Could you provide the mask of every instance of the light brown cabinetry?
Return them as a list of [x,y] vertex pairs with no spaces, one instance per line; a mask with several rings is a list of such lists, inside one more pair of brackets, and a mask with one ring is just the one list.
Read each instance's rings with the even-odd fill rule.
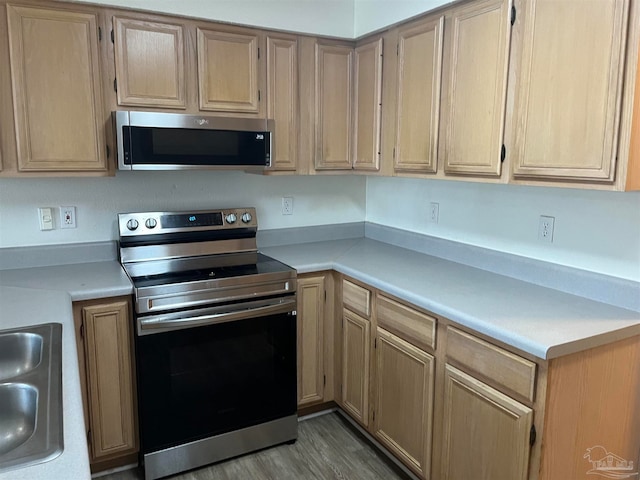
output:
[[296,171],[298,164],[298,57],[297,53],[298,45],[296,37],[284,35],[268,34],[267,39],[267,118],[275,121],[275,133],[272,140],[272,170],[279,171]]
[[118,463],[118,458],[130,462],[132,457],[138,450],[137,424],[135,410],[135,389],[134,385],[131,305],[129,298],[121,297],[111,299],[74,303],[74,313],[83,398],[85,410],[85,423],[88,429],[89,451],[92,470],[99,470],[101,465],[112,466]]
[[329,169],[352,169],[352,143],[353,139],[352,116],[352,93],[353,47],[345,45],[318,43],[315,47],[315,141],[314,164],[316,170]]
[[366,170],[375,171],[379,170],[380,153],[382,74],[382,57],[383,41],[381,37],[370,41],[364,42],[356,47],[354,53],[354,80],[353,84],[354,98],[354,125],[353,129],[354,139],[353,168],[357,170]]
[[247,113],[257,114],[261,113],[260,75],[259,55],[258,50],[260,46],[262,36],[256,32],[246,31],[223,31],[198,28],[197,33],[198,83],[199,89],[199,109],[205,111]]
[[325,301],[325,276],[313,276],[311,277],[299,277],[297,281],[297,304],[298,319],[297,323],[298,387],[298,406],[303,406],[314,403],[322,402],[324,398],[324,355]]
[[471,478],[482,480],[527,480],[530,448],[529,441],[533,415],[532,409],[518,402],[447,363],[445,371],[444,387],[443,450],[441,480],[467,480]]
[[104,110],[98,28],[100,21],[97,11],[83,10],[76,11],[24,5],[6,5],[10,59],[17,160],[17,170],[21,172],[44,172],[55,171],[78,172],[107,172],[107,156],[105,135],[107,120]]
[[117,105],[127,106],[158,107],[186,109],[185,27],[180,25],[125,18],[114,17],[113,21],[116,77],[117,83]]
[[522,3],[521,43],[518,52],[518,69],[516,77],[516,99],[513,119],[515,130],[513,145],[513,176],[523,178],[582,180],[600,182],[612,182],[615,173],[627,29],[629,2],[625,0],[598,0],[586,3],[562,2],[561,6],[557,0],[535,0]]
[[511,0],[491,0],[472,2],[453,11],[451,18],[446,54],[448,65],[444,78],[443,110],[444,144],[442,150],[445,172],[449,174],[500,176],[507,89],[507,82],[511,29]]
[[418,23],[399,28],[398,34],[397,55],[398,56],[395,130],[394,169],[399,172],[436,173],[439,132],[444,16],[426,18]]
[[370,337],[370,321],[344,308],[342,327],[343,331],[342,340],[342,392],[341,399],[343,408],[354,418],[365,427],[369,425],[369,370],[371,342]]
[[434,357],[378,326],[375,344],[376,359],[375,370],[375,388],[373,426],[373,431],[376,438],[422,478],[430,478],[430,470],[434,384]]

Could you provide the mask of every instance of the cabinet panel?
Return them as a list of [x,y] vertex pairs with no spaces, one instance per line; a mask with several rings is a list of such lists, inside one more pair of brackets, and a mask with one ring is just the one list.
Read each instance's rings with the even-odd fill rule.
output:
[[530,453],[529,438],[533,414],[532,410],[516,401],[450,365],[446,365],[445,374],[443,447],[441,480],[526,480]]
[[88,397],[90,434],[90,448],[92,461],[115,454],[124,454],[134,452],[137,448],[135,431],[133,369],[131,354],[131,321],[129,315],[129,302],[120,301],[108,304],[88,306],[82,309],[82,322],[84,333],[84,343]]
[[105,125],[107,121],[104,112],[98,43],[97,16],[93,14],[15,5],[7,5],[7,12],[9,32],[14,112],[19,171],[106,171]]
[[354,169],[379,171],[382,79],[382,57],[383,39],[378,39],[355,48],[354,56],[354,103],[355,107],[354,118],[354,146],[353,163]]
[[424,478],[430,477],[434,372],[434,358],[416,347],[378,327],[376,346],[376,372],[374,416],[374,432],[377,438],[411,468]]
[[371,292],[367,289],[351,282],[347,280],[343,280],[342,291],[343,299],[343,303],[345,307],[365,317],[369,317],[371,313]]
[[299,277],[297,281],[297,304],[298,320],[297,324],[298,332],[297,350],[298,360],[298,405],[302,406],[311,403],[323,401],[324,369],[324,341],[323,343],[325,283],[324,277],[319,277]]
[[298,158],[298,83],[297,40],[293,37],[281,37],[270,35],[267,38],[267,118],[275,120],[275,136],[272,146],[272,170],[296,170]]
[[413,171],[427,173],[436,172],[437,164],[439,120],[441,87],[443,35],[444,17],[442,16],[419,25],[399,30],[398,57],[397,101],[396,127],[395,171]]
[[352,121],[352,77],[353,49],[349,46],[316,44],[315,121],[315,168],[319,170],[324,169],[352,169],[352,140],[353,136]]
[[509,0],[475,2],[454,12],[452,19],[451,46],[451,65],[447,80],[448,97],[446,102],[447,116],[445,142],[443,153],[446,173],[500,176],[506,97],[506,85],[511,32]]
[[259,38],[257,34],[245,34],[205,30],[197,28],[199,103],[201,110],[212,111],[258,113],[259,109],[259,96],[258,50]]
[[436,330],[436,319],[406,305],[400,303],[383,295],[377,295],[376,310],[378,325],[384,328],[423,349],[430,348],[435,350]]
[[370,322],[347,310],[343,310],[342,379],[342,402],[344,409],[364,426],[368,426],[369,398],[369,366],[370,344]]
[[523,33],[521,65],[517,81],[516,125],[514,175],[541,178],[589,179],[596,181],[611,181],[614,177],[618,134],[629,2],[625,0],[596,0],[588,2],[559,2],[555,0],[535,0],[528,3],[523,18]]
[[184,26],[114,17],[115,62],[117,83],[117,100],[119,105],[178,108],[186,109]]

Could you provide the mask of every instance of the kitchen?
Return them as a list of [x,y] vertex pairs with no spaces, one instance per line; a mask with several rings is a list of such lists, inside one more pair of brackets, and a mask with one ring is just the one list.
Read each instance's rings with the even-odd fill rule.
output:
[[[638,192],[618,192],[482,182],[450,181],[439,179],[353,175],[263,176],[238,172],[118,172],[111,178],[0,178],[0,218],[5,226],[0,233],[0,245],[5,251],[3,268],[29,267],[37,257],[38,265],[57,264],[63,256],[67,263],[74,263],[73,255],[84,257],[79,243],[105,242],[108,250],[117,238],[117,213],[133,211],[183,211],[235,206],[256,206],[260,222],[258,245],[260,249],[277,248],[287,236],[296,235],[300,242],[316,240],[335,240],[366,236],[375,240],[387,239],[398,230],[436,237],[430,243],[420,236],[403,237],[400,247],[426,243],[430,249],[490,271],[614,304],[637,310],[637,283],[640,279]],[[343,15],[330,14],[310,1],[309,10],[298,16],[283,2],[286,15],[276,15],[277,6],[247,8],[246,17],[215,17],[219,20],[352,38],[420,12],[404,12],[394,7],[394,13],[406,17],[391,18],[388,9],[380,10],[368,2],[345,7]],[[72,205],[77,206],[77,229],[62,229],[56,217],[52,231],[39,231],[36,212],[38,207]],[[553,243],[541,242],[538,238],[539,215],[555,217]],[[337,17],[352,25],[354,15],[364,19],[362,30],[349,27],[337,32]],[[282,197],[293,198],[293,215],[282,215]],[[251,15],[285,23],[253,23]],[[432,216],[432,203],[438,204],[437,223]],[[525,258],[528,269],[508,254]],[[366,23],[377,11],[379,24]],[[40,250],[19,250],[24,246],[41,246]],[[537,261],[554,263],[550,271]],[[582,276],[564,266],[582,270]],[[438,242],[439,238],[457,243]],[[316,31],[324,23],[326,30]]]

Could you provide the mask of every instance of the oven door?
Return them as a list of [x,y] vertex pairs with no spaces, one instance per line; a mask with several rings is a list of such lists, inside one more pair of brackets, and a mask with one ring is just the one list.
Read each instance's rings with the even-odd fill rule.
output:
[[143,453],[145,454],[295,414],[297,409],[296,394],[296,326],[295,295],[285,298],[239,303],[211,308],[138,318],[138,334],[136,338],[137,372],[140,427]]

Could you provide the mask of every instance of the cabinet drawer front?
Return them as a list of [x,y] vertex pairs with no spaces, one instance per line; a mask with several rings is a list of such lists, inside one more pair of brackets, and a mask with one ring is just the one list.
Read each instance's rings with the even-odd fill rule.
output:
[[450,326],[447,331],[447,355],[449,359],[455,360],[469,369],[490,379],[528,400],[533,402],[535,385],[536,364],[532,362],[454,328]]
[[370,317],[371,301],[371,292],[365,288],[361,287],[346,280],[343,280],[343,303],[345,307],[354,312],[362,315],[366,317]]
[[377,319],[380,326],[397,335],[416,346],[423,349],[430,348],[435,350],[436,323],[436,319],[416,310],[384,296],[380,295],[377,299]]

